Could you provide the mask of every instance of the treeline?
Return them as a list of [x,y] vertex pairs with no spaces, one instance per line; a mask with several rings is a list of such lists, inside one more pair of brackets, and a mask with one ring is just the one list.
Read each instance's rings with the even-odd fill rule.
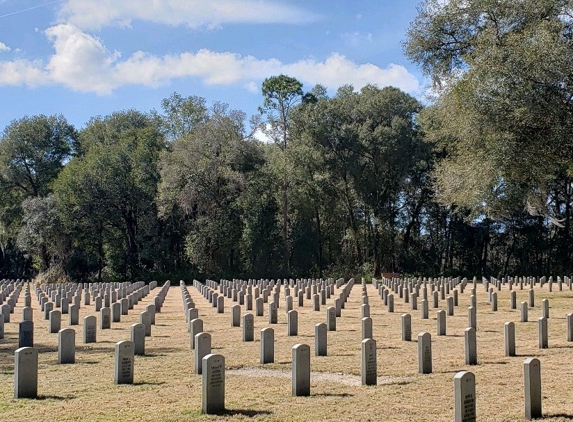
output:
[[[418,100],[396,88],[367,86],[357,92],[350,86],[341,87],[332,97],[319,85],[306,93],[298,80],[282,75],[266,79],[262,87],[261,114],[248,120],[246,114],[219,103],[208,105],[204,98],[174,94],[162,101],[161,110],[145,113],[133,109],[93,118],[79,131],[62,116],[32,116],[16,120],[6,127],[0,141],[0,278],[41,276],[46,279],[96,280],[170,278],[375,276],[387,272],[417,275],[485,275],[566,273],[571,271],[570,213],[558,224],[551,224],[552,216],[528,213],[521,199],[515,197],[512,212],[504,216],[492,216],[442,200],[435,177],[452,154],[433,138],[428,116],[434,117],[434,106],[424,109]],[[554,186],[571,193],[571,178],[562,174]],[[260,142],[254,135],[262,130],[270,142]],[[570,207],[571,194],[561,206]]]

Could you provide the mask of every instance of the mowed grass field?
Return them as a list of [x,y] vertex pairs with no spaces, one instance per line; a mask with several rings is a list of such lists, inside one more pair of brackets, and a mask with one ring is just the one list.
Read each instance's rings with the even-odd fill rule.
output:
[[[146,357],[135,356],[134,385],[114,385],[114,346],[117,341],[130,339],[130,328],[161,287],[155,290],[109,330],[99,330],[99,314],[93,307],[81,305],[79,326],[72,326],[76,331],[76,364],[62,365],[57,364],[57,334],[50,334],[34,293],[32,299],[35,327],[34,340],[39,352],[38,399],[13,399],[14,352],[18,345],[18,323],[21,319],[24,296],[23,290],[10,323],[5,323],[5,337],[0,343],[0,421],[121,421],[249,420],[284,421],[453,421],[453,377],[460,370],[470,370],[476,375],[477,414],[480,421],[524,421],[523,362],[527,357],[538,357],[541,362],[543,413],[546,420],[563,421],[573,420],[573,343],[567,342],[566,315],[573,312],[573,294],[565,284],[559,293],[555,282],[551,294],[547,284],[542,288],[535,286],[535,306],[529,310],[529,323],[520,323],[519,301],[527,301],[529,291],[517,289],[518,310],[511,310],[507,285],[498,294],[498,312],[492,312],[484,286],[477,283],[478,328],[477,333],[478,366],[465,365],[464,330],[467,326],[470,284],[460,296],[454,316],[447,316],[447,335],[437,337],[435,311],[446,308],[446,300],[440,300],[438,309],[433,308],[430,294],[430,318],[423,321],[419,310],[413,310],[395,294],[395,312],[390,314],[372,284],[367,286],[377,350],[379,386],[360,386],[361,324],[362,286],[358,283],[354,286],[334,332],[328,332],[328,357],[314,357],[314,325],[326,321],[326,307],[332,305],[340,290],[318,311],[313,311],[311,301],[305,299],[304,307],[293,306],[299,313],[299,336],[287,337],[284,287],[281,291],[278,324],[268,324],[268,303],[263,317],[255,317],[255,342],[242,342],[242,327],[231,328],[230,315],[231,299],[225,298],[225,314],[218,314],[193,286],[187,287],[204,322],[204,330],[212,335],[212,352],[226,356],[226,413],[219,415],[201,415],[201,376],[193,374],[193,352],[190,348],[181,292],[177,282],[171,287],[146,343]],[[291,348],[298,343],[307,343],[311,349],[311,397],[291,396]],[[432,334],[433,374],[418,374],[417,334],[424,331]],[[275,364],[259,364],[261,329],[270,326],[275,329]],[[549,349],[538,349],[538,319],[541,315],[541,301],[544,297],[550,301]],[[83,319],[87,314],[98,316],[98,342],[85,346],[82,341]],[[504,357],[504,322],[516,323],[516,357]],[[401,341],[401,313],[410,313],[412,317],[412,342]],[[62,329],[68,326],[68,315],[62,315]]]

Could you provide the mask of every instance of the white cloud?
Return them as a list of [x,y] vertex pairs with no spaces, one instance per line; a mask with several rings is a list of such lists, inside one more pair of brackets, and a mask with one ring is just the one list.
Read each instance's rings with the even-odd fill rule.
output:
[[141,20],[176,26],[183,25],[194,28],[203,27],[214,27],[227,23],[276,23],[297,24],[308,23],[316,20],[317,16],[298,7],[282,3],[254,0],[140,0],[136,1],[124,0],[67,0],[61,9],[60,14],[61,21],[71,23],[83,29],[100,29],[106,26],[117,26],[126,27],[131,25],[134,20]]
[[44,84],[47,78],[47,74],[40,68],[40,63],[23,60],[17,60],[15,61],[5,61],[7,62],[0,61],[0,85],[26,85],[32,87]]
[[341,34],[341,38],[345,43],[355,47],[360,45],[366,42],[370,42],[374,39],[371,33],[366,34],[362,34],[358,32],[354,32],[352,33],[345,33]]
[[11,51],[10,47],[9,47],[5,44],[2,42],[0,42],[0,52],[7,52]]
[[156,86],[168,84],[172,80],[184,78],[197,78],[207,85],[236,85],[252,92],[256,92],[262,81],[271,75],[286,74],[299,79],[308,86],[319,83],[333,90],[344,84],[351,84],[357,89],[369,84],[375,84],[381,87],[389,85],[395,86],[407,92],[416,92],[419,88],[417,79],[402,66],[391,64],[385,69],[372,64],[358,64],[337,53],[333,53],[324,62],[313,59],[302,60],[292,63],[283,63],[277,59],[259,59],[253,56],[243,56],[229,52],[215,52],[205,49],[173,55],[158,56],[139,51],[124,59],[119,52],[108,50],[100,39],[84,32],[73,25],[62,24],[46,29],[47,38],[53,43],[55,51],[46,64],[27,61],[0,61],[0,85],[20,85],[59,84],[80,92],[88,92],[105,95],[124,85]]

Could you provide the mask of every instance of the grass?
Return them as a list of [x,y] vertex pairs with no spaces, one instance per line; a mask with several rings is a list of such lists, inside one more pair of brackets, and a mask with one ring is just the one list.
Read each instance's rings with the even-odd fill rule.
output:
[[[193,352],[190,347],[179,285],[172,287],[152,329],[152,337],[146,339],[146,357],[135,357],[135,385],[113,385],[114,346],[117,341],[129,339],[131,323],[139,322],[139,314],[153,299],[153,292],[109,330],[98,330],[98,344],[82,344],[82,325],[71,327],[76,329],[76,365],[57,365],[57,334],[48,334],[48,321],[44,321],[35,296],[32,300],[35,323],[35,345],[40,349],[38,399],[13,399],[13,356],[18,340],[17,330],[23,304],[23,292],[10,323],[5,324],[5,339],[0,342],[0,420],[30,420],[40,421],[67,420],[111,421],[116,420],[167,421],[203,420],[328,421],[451,421],[453,417],[453,377],[459,370],[471,370],[476,376],[477,409],[478,421],[524,421],[523,384],[523,361],[528,357],[538,357],[541,363],[544,420],[568,421],[573,419],[573,391],[570,387],[573,355],[573,343],[566,342],[566,315],[573,311],[573,294],[564,284],[564,292],[548,292],[548,286],[535,286],[535,307],[529,310],[529,322],[521,324],[519,309],[511,311],[507,286],[498,295],[498,312],[492,312],[483,285],[477,285],[478,330],[477,334],[478,366],[465,366],[464,341],[470,288],[460,295],[454,316],[447,317],[447,335],[437,337],[435,312],[430,299],[430,319],[424,320],[395,294],[395,313],[389,313],[372,285],[367,286],[377,350],[379,386],[359,386],[361,339],[361,286],[356,284],[337,323],[337,332],[328,332],[328,357],[314,357],[314,324],[326,321],[326,306],[315,312],[307,299],[301,309],[295,301],[294,307],[299,313],[299,336],[287,337],[286,316],[282,291],[278,324],[272,325],[275,331],[275,364],[259,365],[260,329],[269,327],[267,304],[264,317],[255,317],[255,342],[242,343],[242,328],[231,328],[229,307],[236,303],[225,297],[225,314],[218,314],[193,286],[187,286],[208,332],[212,334],[213,353],[224,354],[226,361],[226,412],[220,415],[201,415],[201,377],[193,373]],[[311,346],[311,397],[292,397],[290,374],[292,345],[305,342]],[[433,374],[418,375],[416,335],[424,330],[432,334]],[[538,349],[537,319],[541,314],[541,301],[544,297],[550,300],[549,349]],[[504,324],[508,320],[516,323],[516,357],[504,357]],[[401,342],[401,313],[412,314],[412,342]],[[92,306],[84,307],[82,298],[80,325],[86,315],[98,315]],[[529,292],[517,290],[517,302],[527,301]],[[62,329],[68,326],[68,316],[62,317]],[[446,301],[440,300],[439,309],[446,309]]]

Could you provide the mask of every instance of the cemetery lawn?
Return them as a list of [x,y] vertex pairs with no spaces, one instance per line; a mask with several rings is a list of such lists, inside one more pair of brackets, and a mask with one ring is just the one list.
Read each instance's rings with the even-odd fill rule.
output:
[[[13,399],[14,350],[18,347],[18,322],[22,318],[23,294],[9,322],[5,324],[5,337],[0,343],[0,420],[11,421],[120,421],[250,420],[279,421],[453,421],[453,377],[458,371],[467,370],[475,373],[478,421],[524,421],[523,362],[528,357],[538,357],[541,362],[543,408],[544,421],[570,421],[573,417],[573,342],[567,342],[566,315],[573,312],[573,294],[565,284],[559,293],[555,282],[551,294],[547,284],[542,288],[535,286],[535,307],[529,310],[529,323],[520,323],[519,302],[527,301],[528,291],[517,288],[517,310],[511,310],[507,285],[498,294],[498,312],[492,312],[484,286],[477,284],[477,344],[478,366],[465,365],[464,330],[467,326],[470,284],[460,296],[454,316],[447,316],[447,335],[437,337],[436,312],[429,294],[429,319],[421,319],[419,310],[413,310],[395,294],[395,313],[389,313],[372,285],[367,286],[373,324],[373,337],[377,341],[378,385],[366,387],[360,383],[361,353],[361,286],[358,282],[354,287],[337,323],[337,331],[328,333],[328,357],[314,357],[314,325],[326,321],[326,305],[316,312],[306,298],[302,309],[294,300],[294,309],[299,312],[298,336],[288,338],[283,286],[277,324],[268,325],[268,303],[263,317],[255,317],[255,342],[242,342],[242,327],[231,328],[230,315],[231,299],[225,298],[225,314],[218,314],[193,286],[187,287],[204,322],[204,330],[212,335],[212,352],[226,356],[226,412],[220,415],[201,415],[201,376],[193,374],[193,352],[190,348],[180,286],[171,287],[161,312],[157,314],[151,337],[146,338],[146,357],[135,356],[134,385],[114,385],[114,347],[116,342],[130,339],[130,325],[139,322],[139,314],[153,299],[160,286],[108,330],[99,330],[99,312],[81,302],[79,326],[70,326],[76,330],[76,364],[57,364],[57,334],[50,334],[34,294],[31,299],[34,310],[34,342],[39,351],[38,399]],[[311,349],[311,397],[291,397],[291,347],[298,343],[307,343]],[[432,334],[433,374],[418,374],[417,334],[424,331]],[[270,326],[275,329],[275,364],[259,365],[260,329]],[[538,349],[538,322],[543,297],[550,301],[549,349]],[[82,341],[83,316],[94,315],[98,318],[97,343],[84,345]],[[504,322],[515,322],[517,357],[506,357],[504,351]],[[401,341],[401,316],[404,312],[412,315],[412,342]],[[68,315],[62,315],[62,328],[68,327]],[[327,306],[331,306],[339,290],[327,301]],[[446,300],[440,300],[439,309],[446,309]]]

